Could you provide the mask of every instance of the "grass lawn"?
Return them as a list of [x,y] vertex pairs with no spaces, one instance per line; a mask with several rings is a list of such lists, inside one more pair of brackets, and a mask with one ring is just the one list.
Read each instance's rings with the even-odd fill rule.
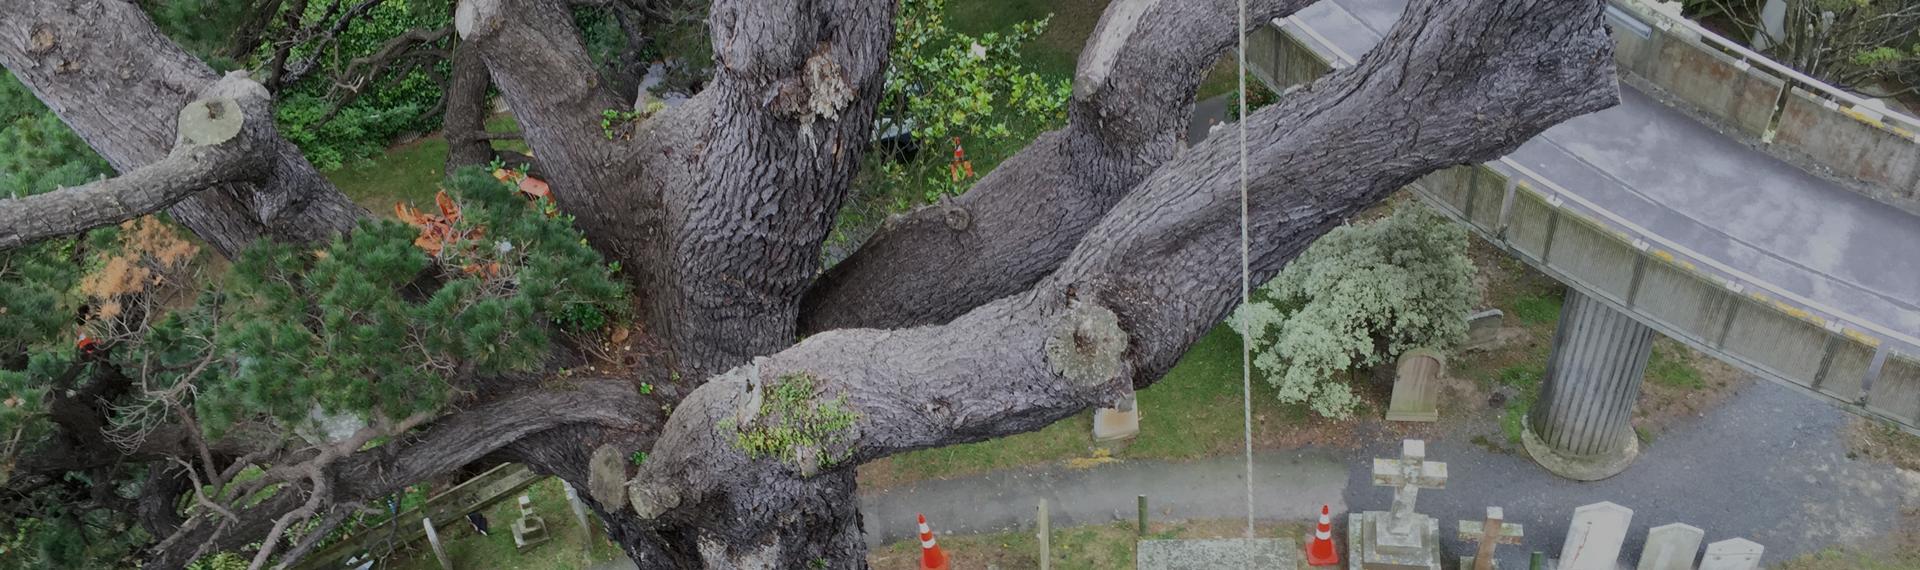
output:
[[[1242,444],[1241,363],[1239,336],[1229,328],[1221,325],[1205,335],[1162,380],[1137,395],[1142,414],[1140,435],[1115,453],[1096,448],[1091,439],[1091,413],[1083,413],[1036,431],[982,442],[915,451],[886,458],[861,466],[861,485],[883,487],[930,478],[950,477],[1034,464],[1062,461],[1079,468],[1117,459],[1185,460],[1239,452]],[[1276,447],[1277,441],[1316,421],[1304,405],[1280,405],[1274,387],[1256,377],[1254,383],[1255,447]]]
[[[447,142],[441,134],[437,133],[392,147],[384,154],[373,158],[353,162],[323,174],[353,201],[377,215],[390,216],[396,202],[406,202],[417,206],[430,205],[445,175],[442,171],[449,151]],[[494,132],[518,131],[519,127],[512,115],[495,115],[486,122],[488,130]],[[495,140],[495,148],[525,153],[530,149],[522,140]]]
[[[1051,567],[1063,570],[1104,570],[1134,567],[1137,537],[1135,523],[1125,522],[1067,528],[1055,528],[1050,535]],[[1029,530],[979,535],[937,535],[937,541],[950,558],[952,568],[1039,568],[1037,532]],[[1198,538],[1240,538],[1244,530],[1245,520],[1193,520],[1165,523],[1150,523],[1147,539]],[[893,543],[871,551],[868,560],[874,570],[911,570],[919,568],[920,545],[916,539]],[[1280,537],[1298,542],[1309,528],[1303,523],[1262,523],[1255,526],[1260,537]]]
[[[490,535],[482,536],[463,520],[440,524],[439,530],[445,549],[455,568],[481,568],[505,570],[572,570],[588,568],[594,563],[615,559],[620,556],[619,549],[606,539],[603,531],[597,530],[590,541],[577,523],[565,497],[562,483],[556,478],[546,478],[525,490],[533,500],[536,511],[546,524],[552,539],[522,554],[517,552],[510,526],[518,517],[516,494],[483,511],[490,522]],[[385,568],[396,570],[439,570],[439,564],[423,539],[408,546],[414,550],[394,555]],[[589,520],[598,527],[598,519],[589,512]]]
[[443,169],[448,152],[447,143],[438,134],[409,143],[390,148],[387,153],[375,158],[351,163],[324,174],[351,199],[377,215],[391,216],[395,202],[406,202],[418,205],[431,204],[439,184],[444,177]]

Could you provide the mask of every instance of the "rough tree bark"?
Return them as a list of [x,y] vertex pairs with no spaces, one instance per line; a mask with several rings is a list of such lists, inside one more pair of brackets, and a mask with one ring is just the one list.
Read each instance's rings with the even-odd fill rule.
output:
[[523,132],[542,160],[559,201],[601,250],[634,272],[648,332],[663,341],[686,376],[700,377],[791,345],[800,298],[818,270],[820,247],[861,157],[881,89],[894,7],[885,1],[777,2],[718,1],[711,7],[710,26],[719,68],[708,88],[685,103],[633,125],[615,124],[611,134],[601,127],[602,111],[630,109],[631,100],[605,91],[559,4],[542,0],[475,0],[461,3],[455,18],[463,39],[482,50],[496,83],[522,120]]
[[[19,0],[8,3],[6,16],[0,19],[0,62],[117,170],[124,173],[163,159],[173,146],[176,114],[199,92],[217,79],[212,70],[163,36],[137,6],[122,0]],[[270,160],[270,170],[261,181],[227,184],[188,196],[167,211],[223,254],[231,254],[261,238],[293,242],[316,242],[349,229],[365,212],[328,184],[291,143],[275,135],[255,150]]]
[[[1046,133],[949,203],[925,207],[890,220],[847,259],[833,267],[807,294],[800,324],[803,333],[855,327],[890,328],[942,323],[981,304],[1024,290],[1056,268],[1083,236],[1124,194],[1183,146],[1197,88],[1210,68],[1236,41],[1237,0],[1213,0],[1204,2],[1122,1],[1107,9],[1080,56],[1066,128]],[[1249,21],[1264,22],[1310,5],[1312,0],[1258,0],[1248,3]]]
[[[284,478],[279,491],[227,519],[200,512],[154,549],[148,566],[175,569],[205,549],[243,549],[324,486],[332,498],[321,516],[476,461],[516,459],[587,489],[608,481],[593,457],[645,448],[651,455],[638,469],[617,460],[611,470],[627,481],[588,501],[641,568],[863,568],[865,555],[854,491],[854,466],[891,454],[1026,432],[1153,384],[1185,349],[1232,308],[1239,268],[1238,148],[1228,136],[1180,152],[1179,139],[1197,80],[1232,35],[1228,3],[1122,0],[1110,7],[1080,66],[1069,128],[1050,134],[978,185],[962,212],[921,212],[887,230],[855,263],[824,279],[807,314],[811,336],[796,344],[801,301],[818,270],[818,251],[870,132],[894,6],[886,1],[721,0],[709,17],[718,68],[711,87],[686,104],[603,133],[600,111],[631,105],[601,86],[558,0],[468,0],[455,12],[458,33],[479,50],[549,172],[557,196],[595,246],[629,268],[643,298],[643,324],[687,376],[705,381],[683,399],[639,396],[630,377],[496,382],[404,438],[326,463],[312,479]],[[1267,279],[1320,235],[1426,172],[1497,157],[1555,123],[1614,104],[1618,93],[1599,0],[1414,0],[1384,40],[1351,69],[1339,70],[1247,118],[1253,279]],[[805,376],[815,389],[792,405],[840,408],[854,418],[848,428],[785,444],[790,456],[755,458],[739,450],[738,434],[786,422],[772,387]],[[25,56],[34,25],[0,21],[0,63],[42,62]],[[1258,4],[1260,15],[1284,13],[1302,4],[1283,0]],[[283,463],[314,459],[314,450],[283,450]],[[124,104],[102,114],[139,117]],[[890,330],[839,326],[930,325]],[[40,5],[40,16],[71,13]],[[889,292],[923,286],[939,293]]]
[[[822,557],[834,567],[856,567],[861,560],[839,546],[857,538],[850,497],[833,497],[854,465],[903,451],[974,441],[1033,430],[1090,406],[1106,404],[1158,379],[1187,347],[1224,316],[1238,299],[1230,284],[1239,272],[1236,148],[1231,137],[1217,137],[1176,158],[1149,175],[1096,223],[1057,270],[1027,290],[977,308],[944,325],[897,330],[848,329],[819,333],[779,353],[719,376],[683,400],[628,491],[637,514],[645,519],[700,528],[703,561],[708,567],[794,566]],[[1599,2],[1516,0],[1477,2],[1416,0],[1386,38],[1355,67],[1338,71],[1248,119],[1252,277],[1264,281],[1319,236],[1422,175],[1444,167],[1496,158],[1554,123],[1615,104],[1618,94]],[[736,449],[731,429],[781,421],[754,413],[769,385],[796,373],[818,378],[818,402],[844,398],[858,419],[839,441],[813,454],[848,458],[816,474],[812,466],[746,457]]]
[[265,89],[242,73],[234,73],[208,86],[201,96],[185,105],[178,114],[178,139],[168,156],[114,178],[23,198],[0,200],[0,251],[50,237],[69,235],[124,221],[162,209],[202,189],[221,184],[257,182],[265,178],[272,163],[258,151],[269,147],[278,133],[274,127],[270,98]]

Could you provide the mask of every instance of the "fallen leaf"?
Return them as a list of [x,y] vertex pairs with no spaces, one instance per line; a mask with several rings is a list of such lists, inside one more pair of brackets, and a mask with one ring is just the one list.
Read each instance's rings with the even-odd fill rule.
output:
[[528,195],[538,198],[546,198],[550,196],[550,189],[549,184],[539,179],[529,176],[519,179],[518,186],[520,191]]

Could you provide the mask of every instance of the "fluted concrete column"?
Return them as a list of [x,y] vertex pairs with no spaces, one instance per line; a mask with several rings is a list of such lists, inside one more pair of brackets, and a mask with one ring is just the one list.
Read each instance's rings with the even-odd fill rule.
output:
[[1654,337],[1655,331],[1599,301],[1569,289],[1565,299],[1540,393],[1526,420],[1523,441],[1534,460],[1557,475],[1585,481],[1604,479],[1623,471],[1638,454],[1638,441],[1630,423]]

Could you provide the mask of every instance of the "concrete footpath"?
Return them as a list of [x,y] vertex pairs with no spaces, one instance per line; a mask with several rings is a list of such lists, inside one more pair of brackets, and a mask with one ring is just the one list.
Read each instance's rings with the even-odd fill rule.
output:
[[[1866,546],[1911,523],[1902,511],[1920,508],[1920,474],[1875,462],[1849,459],[1845,435],[1851,415],[1768,382],[1753,382],[1696,420],[1676,425],[1646,447],[1636,464],[1615,478],[1582,484],[1553,476],[1522,456],[1492,451],[1470,442],[1471,434],[1453,433],[1428,439],[1429,458],[1449,464],[1450,478],[1445,489],[1422,491],[1417,510],[1440,519],[1447,552],[1465,552],[1468,546],[1451,537],[1457,520],[1481,518],[1487,506],[1503,506],[1509,521],[1525,525],[1524,544],[1499,548],[1501,564],[1523,569],[1528,551],[1539,550],[1556,556],[1574,507],[1608,500],[1635,510],[1622,560],[1634,560],[1650,527],[1679,521],[1705,529],[1708,542],[1743,536],[1766,546],[1765,563],[1772,565],[1837,544]],[[861,505],[870,547],[914,537],[915,512],[925,512],[941,534],[989,533],[1032,528],[1037,500],[1048,499],[1055,528],[1132,520],[1136,494],[1148,494],[1153,520],[1238,518],[1244,516],[1243,457],[1233,456],[1188,462],[1118,461],[1080,470],[1056,464],[955,479],[926,481],[862,494]],[[1399,440],[1377,433],[1365,449],[1270,452],[1256,454],[1255,517],[1265,520],[1309,520],[1324,502],[1336,511],[1384,510],[1391,504],[1391,491],[1369,483],[1371,458],[1397,456]],[[634,568],[622,560],[594,566],[595,570]]]
[[[1148,495],[1152,520],[1243,517],[1246,511],[1245,456],[1232,456],[1189,462],[1137,461],[1114,462],[1082,470],[1055,465],[1038,468],[1006,471],[967,478],[926,481],[861,495],[861,507],[869,547],[911,538],[917,533],[915,514],[924,512],[939,533],[972,534],[1032,528],[1039,499],[1048,500],[1052,524],[1065,527],[1133,520],[1137,517],[1137,495]],[[1349,480],[1344,457],[1318,450],[1266,453],[1255,455],[1255,517],[1270,520],[1300,519],[1317,513],[1322,504],[1330,504],[1336,512],[1346,508],[1341,495]]]

